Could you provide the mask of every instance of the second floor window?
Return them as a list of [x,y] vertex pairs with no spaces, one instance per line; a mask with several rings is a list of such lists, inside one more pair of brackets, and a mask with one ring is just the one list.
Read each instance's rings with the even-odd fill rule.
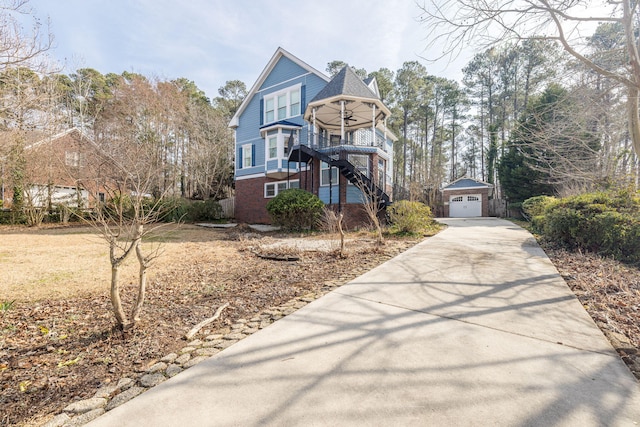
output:
[[273,122],[274,120],[274,111],[275,99],[273,98],[267,98],[265,101],[265,121],[266,123]]
[[300,114],[300,89],[297,89],[290,92],[290,114],[291,116],[295,116]]
[[294,86],[281,91],[264,96],[264,123],[270,123],[279,120],[283,120],[292,117],[297,116],[301,114],[301,86]]

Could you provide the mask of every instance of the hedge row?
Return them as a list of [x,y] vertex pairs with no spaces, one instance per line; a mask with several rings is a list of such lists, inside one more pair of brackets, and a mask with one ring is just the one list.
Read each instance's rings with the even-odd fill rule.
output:
[[[613,193],[599,192],[560,199],[546,198],[529,199],[523,203],[523,210],[532,217],[532,225],[535,231],[542,234],[548,240],[559,243],[569,248],[589,251],[630,263],[640,263],[640,195],[625,190]],[[526,206],[529,201],[528,212]]]

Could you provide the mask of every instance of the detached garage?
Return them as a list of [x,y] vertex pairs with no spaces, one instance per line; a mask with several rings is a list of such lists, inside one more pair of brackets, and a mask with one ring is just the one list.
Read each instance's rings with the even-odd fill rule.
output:
[[493,185],[477,180],[469,178],[461,178],[444,187],[442,191],[444,202],[444,216],[453,218],[476,217],[488,217],[488,201],[493,189]]

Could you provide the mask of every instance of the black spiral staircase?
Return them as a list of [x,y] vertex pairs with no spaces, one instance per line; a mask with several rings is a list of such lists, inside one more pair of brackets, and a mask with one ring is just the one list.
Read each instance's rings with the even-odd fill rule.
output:
[[318,159],[332,167],[336,167],[343,176],[350,182],[365,192],[369,200],[375,200],[378,204],[378,208],[381,209],[391,204],[389,196],[368,177],[357,169],[354,165],[347,160],[338,158],[318,151],[306,145],[300,144],[294,146],[290,138],[289,145],[289,162],[306,163],[313,159]]

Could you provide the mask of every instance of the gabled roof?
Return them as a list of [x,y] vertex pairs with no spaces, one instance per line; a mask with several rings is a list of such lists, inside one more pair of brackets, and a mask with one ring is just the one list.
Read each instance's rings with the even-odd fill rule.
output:
[[302,68],[328,82],[330,79],[324,74],[308,64],[293,55],[281,47],[278,48],[254,84],[249,91],[243,102],[234,115],[229,124],[230,127],[234,128],[239,125],[239,118],[247,107],[253,97],[277,64],[281,57],[285,57],[295,63]]
[[371,76],[364,80],[364,83],[374,92],[376,96],[380,98],[380,94],[379,89],[377,84],[377,80],[375,76]]
[[78,133],[81,139],[86,140],[92,144],[95,145],[94,141],[91,137],[87,135],[80,129],[76,127],[72,127],[72,128],[54,135],[45,137],[40,139],[33,143],[25,147],[25,149],[32,149],[36,148],[41,145],[51,142],[73,133]]
[[377,95],[357,76],[350,66],[345,66],[309,103],[313,103],[321,100],[328,99],[343,95],[349,97],[361,98],[375,100],[379,99]]
[[494,188],[493,184],[487,183],[476,179],[463,177],[458,179],[447,185],[443,187],[443,191],[450,190],[468,189],[479,188]]

